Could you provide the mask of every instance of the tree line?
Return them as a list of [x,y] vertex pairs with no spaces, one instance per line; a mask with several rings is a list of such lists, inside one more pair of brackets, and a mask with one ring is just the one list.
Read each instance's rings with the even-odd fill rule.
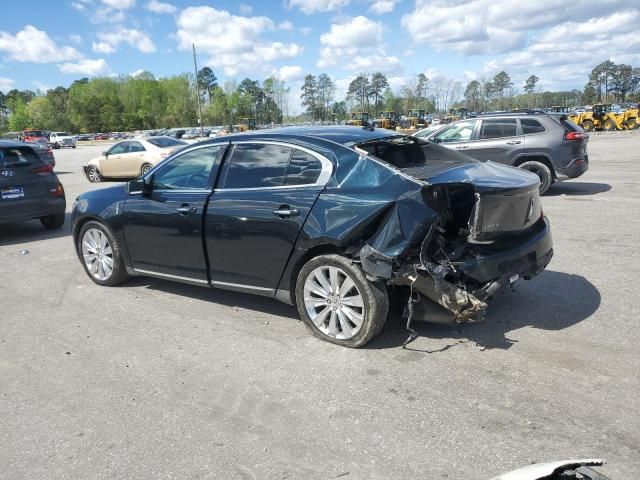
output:
[[238,84],[231,79],[221,86],[211,68],[205,67],[198,72],[196,85],[193,75],[185,74],[164,78],[156,78],[149,72],[115,78],[85,78],[75,81],[67,88],[60,86],[39,95],[30,90],[11,90],[5,94],[0,91],[0,131],[20,131],[26,128],[33,128],[79,132],[107,132],[194,126],[198,125],[197,90],[202,104],[202,121],[204,125],[224,125],[240,123],[242,118],[256,118],[258,123],[281,123],[288,109],[287,99],[289,90],[284,81],[271,77],[262,82],[246,78]]

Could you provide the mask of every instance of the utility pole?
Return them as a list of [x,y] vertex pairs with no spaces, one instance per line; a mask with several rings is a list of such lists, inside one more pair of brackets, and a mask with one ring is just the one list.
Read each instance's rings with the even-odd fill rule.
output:
[[198,75],[198,71],[196,57],[195,44],[192,44],[195,75],[195,80],[197,96],[198,112],[198,120],[200,128],[200,136],[202,137],[204,136],[203,132],[202,115],[202,111],[200,95],[199,86]]

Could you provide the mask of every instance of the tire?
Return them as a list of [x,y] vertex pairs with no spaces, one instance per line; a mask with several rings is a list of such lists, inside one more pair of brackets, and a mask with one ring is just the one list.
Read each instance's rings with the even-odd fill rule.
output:
[[75,149],[76,147],[76,145],[72,145],[72,149]]
[[60,149],[60,145],[56,142],[53,146],[54,149]]
[[607,119],[602,125],[602,129],[605,131],[615,131],[616,129],[616,125],[614,121],[610,119]]
[[[124,282],[129,279],[122,257],[120,247],[110,229],[105,225],[97,221],[89,221],[83,225],[77,239],[77,251],[82,264],[88,276],[97,284],[104,286],[115,286]],[[93,272],[94,265],[96,271]]]
[[540,185],[539,189],[540,195],[544,195],[553,183],[553,176],[551,171],[548,166],[543,163],[536,161],[527,161],[517,166],[518,167],[536,174],[540,180]]
[[59,229],[64,225],[65,221],[65,213],[61,214],[54,214],[39,218],[41,222],[44,227],[49,230]]
[[[332,254],[314,257],[303,266],[297,277],[295,294],[298,311],[305,324],[314,336],[325,341],[347,347],[356,348],[364,346],[382,330],[387,317],[389,301],[386,287],[381,283],[369,282],[360,268],[348,259],[339,255]],[[348,289],[333,295],[331,285],[336,285],[336,290]],[[311,315],[315,315],[315,323]],[[324,282],[319,281],[324,277]],[[348,284],[347,280],[353,283]]]
[[146,163],[142,165],[141,170],[141,176],[144,175],[150,171],[153,167],[151,164]]
[[629,130],[633,130],[637,128],[638,128],[638,124],[636,123],[636,119],[628,119],[626,123],[628,131]]
[[88,167],[86,171],[86,175],[88,179],[91,183],[98,183],[102,181],[102,177],[99,171],[95,166],[92,165]]
[[594,129],[594,123],[590,120],[586,120],[582,122],[581,127],[587,132],[592,132]]

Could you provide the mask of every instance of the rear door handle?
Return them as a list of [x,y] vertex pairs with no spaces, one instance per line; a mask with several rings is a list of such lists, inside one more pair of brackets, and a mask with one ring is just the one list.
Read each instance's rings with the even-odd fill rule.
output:
[[185,216],[196,213],[198,208],[194,207],[190,207],[187,205],[183,205],[182,207],[176,208],[176,213],[177,211],[180,215]]
[[288,205],[283,205],[278,209],[273,211],[273,214],[282,218],[293,217],[297,216],[301,213],[298,209],[289,207]]
[[507,141],[506,144],[508,145],[512,145],[521,144],[521,141],[517,140],[519,141]]

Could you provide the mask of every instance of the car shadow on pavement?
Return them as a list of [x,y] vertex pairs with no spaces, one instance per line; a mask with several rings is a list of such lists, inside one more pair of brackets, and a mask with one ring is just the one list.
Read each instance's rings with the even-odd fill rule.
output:
[[214,303],[230,307],[236,307],[277,316],[299,320],[296,308],[278,301],[272,298],[214,288],[196,286],[147,277],[133,277],[119,287],[141,287],[187,297],[192,299]]
[[[546,271],[530,281],[521,281],[516,284],[514,291],[504,291],[490,301],[486,320],[481,323],[456,326],[446,326],[421,322],[412,322],[411,326],[418,334],[417,340],[421,337],[432,339],[447,340],[446,345],[430,349],[421,348],[419,341],[413,341],[406,345],[405,349],[427,353],[436,353],[444,351],[463,343],[473,342],[479,347],[485,349],[508,349],[518,341],[509,338],[509,332],[526,327],[552,331],[568,328],[588,318],[597,311],[601,302],[601,296],[596,287],[582,276],[552,271]],[[402,315],[404,307],[396,300],[397,305],[392,310],[382,334],[364,348],[380,349],[401,347],[409,337],[409,332],[406,328],[406,318]]]
[[25,222],[20,222],[0,225],[0,246],[15,245],[37,241],[70,236],[70,212],[65,213],[65,223],[60,229],[50,230],[45,229],[39,220],[33,220]]
[[611,190],[611,185],[604,183],[582,182],[560,182],[552,185],[545,194],[545,196],[557,196],[566,195],[571,196],[594,195]]

